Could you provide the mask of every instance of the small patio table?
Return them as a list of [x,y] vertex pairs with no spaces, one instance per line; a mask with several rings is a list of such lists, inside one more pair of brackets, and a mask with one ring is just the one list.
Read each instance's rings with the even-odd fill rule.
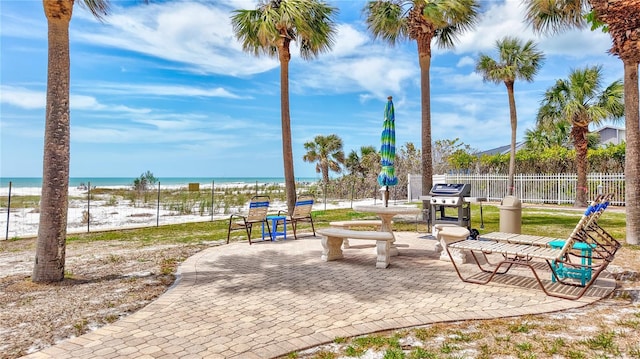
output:
[[[596,246],[591,244],[580,242],[573,243],[573,249],[580,250],[581,252],[581,266],[578,268],[570,268],[560,263],[553,263],[554,269],[557,275],[561,278],[569,278],[580,279],[582,286],[591,279],[592,272],[591,268],[592,264],[592,249]],[[548,243],[551,248],[562,249],[565,244],[565,240],[556,240]],[[552,273],[551,278],[552,282],[556,282],[556,278]]]
[[[286,240],[286,231],[287,220],[286,216],[281,216],[271,215],[266,217],[271,223],[271,240],[274,241],[278,235],[283,236],[283,239]],[[265,238],[265,234],[269,233],[265,229],[265,224],[263,221],[262,226],[262,240],[266,239]],[[277,226],[279,222],[283,222],[283,231],[277,231]]]

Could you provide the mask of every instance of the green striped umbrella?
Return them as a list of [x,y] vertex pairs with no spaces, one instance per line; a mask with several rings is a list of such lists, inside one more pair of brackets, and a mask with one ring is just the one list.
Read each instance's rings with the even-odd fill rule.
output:
[[382,169],[377,179],[380,186],[386,186],[385,207],[388,205],[388,186],[394,186],[398,184],[398,179],[395,175],[394,160],[395,162],[395,119],[394,108],[391,95],[389,97],[385,108],[384,115],[383,129],[381,137],[381,148],[380,152]]

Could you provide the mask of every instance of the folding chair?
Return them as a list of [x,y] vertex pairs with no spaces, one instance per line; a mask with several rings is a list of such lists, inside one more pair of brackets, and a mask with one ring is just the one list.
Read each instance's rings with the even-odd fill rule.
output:
[[232,230],[245,229],[248,237],[249,244],[251,245],[251,235],[253,224],[259,224],[266,223],[267,228],[271,239],[271,232],[267,218],[267,214],[269,207],[270,198],[267,196],[255,196],[251,198],[248,215],[233,214],[230,216],[227,239],[227,245],[230,240],[230,234]]
[[294,239],[297,239],[297,226],[298,222],[303,222],[310,223],[312,228],[313,234],[315,237],[315,230],[311,213],[313,205],[315,200],[313,195],[309,194],[305,194],[299,196],[295,204],[294,209],[292,215],[289,216],[286,211],[279,210],[278,215],[286,215],[286,220],[292,224],[294,235]]

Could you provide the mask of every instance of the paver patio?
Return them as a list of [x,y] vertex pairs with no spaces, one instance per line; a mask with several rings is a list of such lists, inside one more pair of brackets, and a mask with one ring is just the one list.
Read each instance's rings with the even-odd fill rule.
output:
[[32,354],[28,358],[270,358],[332,341],[335,337],[348,337],[385,330],[422,325],[436,322],[492,318],[549,312],[584,306],[609,294],[615,287],[615,280],[604,274],[581,300],[571,301],[546,296],[525,271],[523,276],[511,275],[483,286],[463,283],[458,278],[451,264],[438,259],[439,253],[434,252],[436,240],[421,238],[419,233],[401,232],[396,234],[401,254],[392,258],[388,269],[375,269],[375,249],[371,242],[352,240],[350,249],[344,250],[344,260],[325,262],[321,261],[322,246],[318,237],[302,237],[296,241],[258,242],[250,247],[245,241],[207,249],[186,260],[179,269],[180,277],[177,284],[150,305],[121,320],[84,335]]

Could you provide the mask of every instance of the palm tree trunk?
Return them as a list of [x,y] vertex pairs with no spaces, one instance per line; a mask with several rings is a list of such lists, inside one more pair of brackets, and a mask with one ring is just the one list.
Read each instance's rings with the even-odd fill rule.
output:
[[515,100],[514,91],[514,82],[504,82],[507,88],[510,113],[511,136],[510,153],[509,167],[508,174],[508,189],[507,194],[513,196],[515,189],[515,180],[514,182],[515,173],[516,142],[517,124],[517,117]]
[[425,39],[417,38],[419,59],[421,75],[421,104],[422,112],[421,117],[422,129],[421,127],[422,149],[422,194],[426,195],[430,192],[433,185],[433,175],[432,152],[431,141],[432,143],[431,130],[430,92],[430,64],[431,60],[430,47],[431,38]]
[[289,214],[291,215],[295,207],[296,195],[292,148],[292,140],[290,120],[289,87],[288,81],[290,56],[289,47],[289,43],[285,38],[286,44],[280,47],[279,52],[280,64],[281,70],[280,74],[281,88],[281,115],[282,137],[284,172],[285,182],[286,200]]
[[62,281],[64,277],[68,200],[70,148],[70,122],[69,99],[70,68],[69,45],[69,24],[72,14],[73,0],[45,0],[43,4],[48,23],[48,71],[46,105],[46,117],[44,143],[42,195],[40,205],[40,216],[35,261],[32,277],[33,282],[53,282]]
[[329,179],[329,166],[327,162],[325,160],[325,162],[321,164],[321,170],[324,184],[326,185],[324,186],[328,185]]
[[574,203],[574,207],[587,207],[587,195],[588,191],[587,184],[587,173],[588,161],[587,157],[588,147],[587,135],[588,131],[588,127],[579,126],[578,124],[574,123],[571,130],[574,141],[574,145],[576,152],[577,184],[576,191],[576,198]]
[[630,244],[640,244],[640,127],[638,73],[638,63],[634,61],[630,61],[624,60],[624,84],[626,140],[625,175],[626,182],[625,191],[626,213],[626,242]]

